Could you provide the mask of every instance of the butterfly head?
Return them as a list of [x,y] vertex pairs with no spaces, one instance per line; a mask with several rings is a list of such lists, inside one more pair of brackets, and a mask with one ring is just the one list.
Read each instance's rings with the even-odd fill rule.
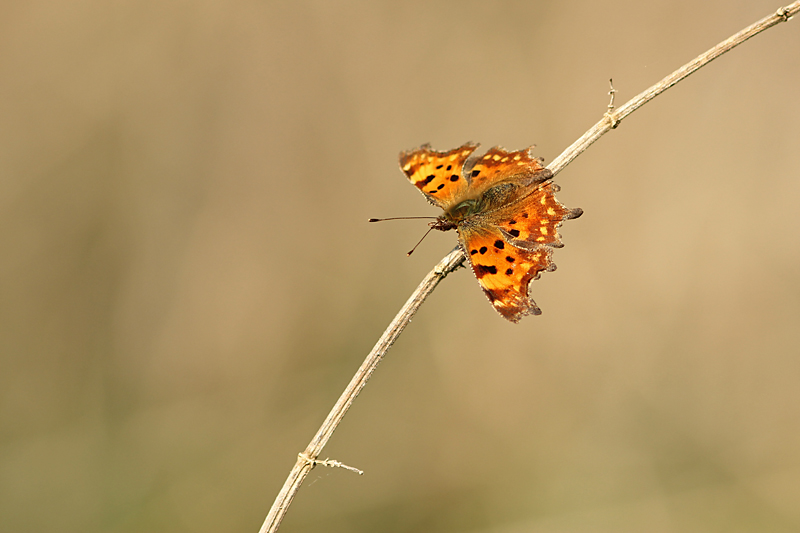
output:
[[447,218],[446,215],[442,215],[433,221],[429,223],[430,229],[435,229],[441,231],[448,231],[457,228],[458,224],[455,222]]
[[482,211],[482,203],[480,199],[467,199],[460,202],[448,209],[434,221],[429,223],[430,228],[442,231],[447,231],[456,228],[472,216]]

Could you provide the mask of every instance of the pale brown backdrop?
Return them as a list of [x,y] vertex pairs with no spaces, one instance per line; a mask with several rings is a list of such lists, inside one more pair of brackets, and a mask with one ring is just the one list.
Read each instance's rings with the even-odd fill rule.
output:
[[[444,150],[469,140],[516,149],[535,143],[548,162],[601,117],[607,103],[608,77],[614,77],[620,104],[704,50],[779,7],[771,1],[439,2],[103,1],[4,1],[0,6],[0,526],[2,532],[256,532],[289,469],[372,344],[424,274],[455,245],[454,233],[432,235],[410,259],[404,254],[426,228],[423,221],[368,225],[368,216],[436,215],[397,169],[397,152],[428,142]],[[319,467],[312,472],[284,522],[285,532],[791,532],[800,524],[800,19],[770,30],[720,59],[635,113],[559,175],[561,201],[586,213],[561,229],[566,246],[554,256],[560,268],[532,285],[543,314],[513,326],[494,313],[469,271],[458,271],[439,287],[386,358],[323,454],[363,469],[364,476]]]

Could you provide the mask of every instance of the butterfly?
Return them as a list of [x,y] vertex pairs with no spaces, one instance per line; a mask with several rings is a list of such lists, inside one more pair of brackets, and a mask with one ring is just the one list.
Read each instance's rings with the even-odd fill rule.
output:
[[581,208],[568,209],[554,197],[560,189],[551,179],[554,173],[543,166],[543,160],[532,156],[533,147],[512,153],[500,147],[492,148],[482,155],[473,155],[479,145],[468,143],[446,152],[433,151],[428,144],[400,154],[400,167],[408,178],[432,204],[443,209],[444,213],[429,225],[434,229],[443,231],[457,229],[460,247],[468,257],[478,282],[494,308],[505,318],[516,323],[525,315],[541,315],[541,311],[529,295],[529,284],[543,273],[557,269],[551,258],[553,249],[563,247],[557,229],[564,220],[578,218],[583,212]]

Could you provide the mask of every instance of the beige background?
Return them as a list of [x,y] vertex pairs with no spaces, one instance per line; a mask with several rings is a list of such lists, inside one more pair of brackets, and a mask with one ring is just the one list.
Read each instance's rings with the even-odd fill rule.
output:
[[[410,259],[404,254],[426,229],[423,221],[367,225],[367,217],[438,214],[400,174],[397,153],[427,141],[444,150],[470,140],[517,149],[533,143],[548,162],[603,115],[609,78],[614,77],[620,104],[701,52],[779,7],[774,1],[452,2],[78,1],[0,3],[0,528],[4,532],[256,532],[291,466],[370,347],[422,277],[455,243],[454,233],[431,235]],[[323,453],[368,472],[363,477],[319,467],[312,472],[284,522],[285,532],[777,532],[800,531],[800,19],[760,35],[639,110],[559,175],[561,201],[586,213],[561,229],[566,246],[554,256],[560,269],[533,284],[533,296],[545,313],[514,326],[496,315],[468,270],[455,273],[440,286],[402,336]]]

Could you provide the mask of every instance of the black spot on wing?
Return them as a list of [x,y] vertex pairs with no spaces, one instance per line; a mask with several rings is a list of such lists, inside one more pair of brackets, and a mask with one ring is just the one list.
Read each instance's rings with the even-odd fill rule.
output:
[[493,265],[489,266],[477,264],[475,266],[475,271],[476,275],[479,279],[488,274],[497,274],[497,268]]
[[497,300],[509,292],[509,289],[496,289],[488,290],[484,289],[484,293],[485,293],[492,304]]

